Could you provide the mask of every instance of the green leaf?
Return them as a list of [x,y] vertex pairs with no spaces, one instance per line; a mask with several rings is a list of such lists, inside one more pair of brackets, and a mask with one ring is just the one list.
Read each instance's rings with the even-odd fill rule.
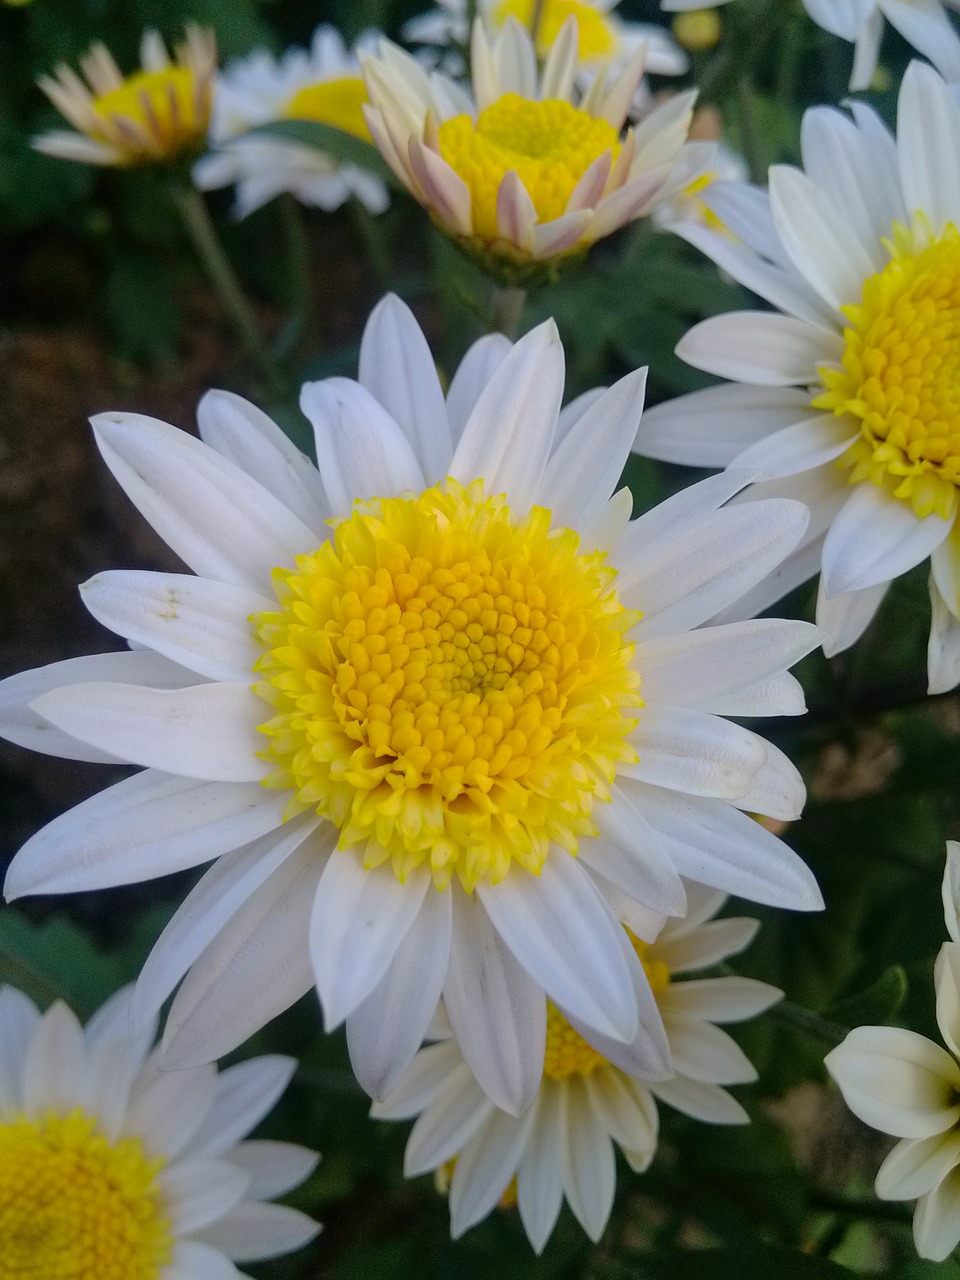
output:
[[116,958],[102,954],[78,926],[65,917],[54,917],[36,925],[15,909],[8,908],[0,912],[0,982],[12,984],[44,1007],[57,998],[64,998],[83,1020],[87,1017],[125,980],[122,968]]
[[350,133],[316,121],[300,120],[280,120],[256,127],[242,137],[269,136],[300,144],[333,156],[345,163],[352,164],[373,174],[394,187],[400,189],[400,185],[374,145]]
[[852,1027],[866,1024],[881,1025],[888,1023],[899,1010],[908,994],[908,977],[900,965],[893,965],[884,971],[876,981],[866,988],[840,1001],[823,1011],[824,1018]]
[[680,1252],[642,1261],[625,1273],[635,1280],[745,1280],[812,1280],[849,1280],[855,1273],[833,1262],[794,1251],[752,1246],[744,1250],[710,1249]]

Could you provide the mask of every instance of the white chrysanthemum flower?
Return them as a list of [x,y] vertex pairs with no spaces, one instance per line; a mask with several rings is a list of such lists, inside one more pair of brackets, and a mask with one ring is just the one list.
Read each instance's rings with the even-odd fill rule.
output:
[[946,691],[960,682],[960,532],[957,525],[960,448],[956,391],[960,354],[960,111],[947,86],[930,67],[915,61],[901,86],[897,142],[869,108],[853,105],[853,119],[828,107],[807,112],[803,127],[805,172],[785,165],[771,168],[769,195],[748,185],[716,185],[705,202],[738,239],[692,223],[673,228],[783,313],[747,312],[710,318],[690,330],[676,350],[688,363],[736,382],[679,398],[646,414],[635,448],[643,454],[696,465],[754,466],[770,478],[747,495],[790,495],[810,504],[813,516],[802,545],[766,584],[737,607],[739,617],[753,615],[822,568],[816,621],[828,633],[827,654],[839,652],[853,644],[868,626],[892,580],[930,557],[933,614],[928,653],[929,691]]
[[209,140],[213,151],[194,165],[194,180],[204,190],[236,184],[236,214],[242,218],[283,192],[290,192],[301,202],[331,211],[354,195],[371,213],[381,213],[390,201],[384,182],[370,173],[310,146],[279,138],[241,135],[260,125],[283,120],[311,120],[336,128],[369,142],[371,138],[362,111],[367,98],[356,51],[376,41],[375,32],[362,37],[353,51],[347,50],[336,28],[323,24],[315,31],[309,50],[290,49],[278,60],[262,49],[227,67],[218,78]]
[[103,166],[130,166],[153,163],[168,163],[200,149],[209,124],[217,60],[215,36],[212,31],[188,23],[183,44],[176,49],[176,63],[171,63],[166,47],[155,30],[145,32],[141,45],[142,69],[124,78],[108,49],[99,43],[92,46],[79,65],[87,83],[65,64],[60,64],[54,77],[44,77],[37,83],[50,100],[78,132],[52,131],[33,139],[34,149],[60,158]]
[[577,26],[574,18],[567,19],[539,72],[531,35],[512,17],[491,37],[478,20],[471,45],[473,98],[440,71],[428,75],[415,59],[385,41],[378,57],[362,57],[371,104],[365,111],[374,140],[390,167],[446,234],[479,258],[521,271],[581,250],[646,212],[697,177],[703,162],[702,147],[684,148],[696,93],[678,94],[621,136],[627,113],[643,74],[644,52],[636,53],[613,79],[600,71],[584,96],[575,89]]
[[[811,19],[826,31],[856,45],[849,87],[855,91],[869,89],[877,67],[885,20],[889,22],[909,44],[931,61],[948,81],[960,79],[960,39],[943,6],[960,9],[960,0],[802,0]],[[660,0],[663,11],[682,11],[713,7],[728,0]]]
[[960,843],[948,842],[943,894],[947,930],[952,940],[942,945],[935,968],[937,1022],[948,1051],[918,1033],[898,1027],[860,1026],[849,1033],[840,1046],[829,1053],[824,1062],[852,1112],[873,1128],[901,1139],[879,1167],[874,1190],[881,1200],[917,1200],[913,1221],[914,1240],[920,1257],[942,1262],[960,1243],[960,929],[957,892],[960,879]]
[[300,1184],[318,1163],[316,1153],[291,1143],[245,1139],[284,1092],[297,1063],[278,1055],[256,1058],[220,1072],[212,1065],[181,1072],[161,1072],[152,1044],[156,1026],[150,1022],[135,1043],[129,1039],[131,988],[122,989],[103,1006],[84,1029],[64,1002],[56,1002],[42,1015],[23,993],[4,985],[0,997],[0,1278],[13,1280],[238,1280],[243,1274],[234,1266],[292,1252],[313,1239],[320,1227],[302,1212],[269,1201]]
[[722,508],[751,475],[724,475],[690,489],[630,524],[628,491],[613,494],[641,415],[645,370],[561,407],[564,355],[552,320],[513,345],[497,334],[471,347],[444,397],[428,345],[408,308],[392,297],[377,306],[361,341],[359,383],[339,377],[305,386],[301,403],[315,430],[319,473],[255,407],[228,393],[210,393],[199,406],[202,443],[161,421],[118,412],[93,420],[102,456],[132,501],[198,576],[121,571],[99,574],[82,588],[89,610],[138,649],[66,661],[0,684],[0,731],[13,740],[65,757],[121,759],[147,768],[48,824],[17,854],[6,893],[73,892],[136,881],[217,859],[164,932],[139,981],[137,1010],[154,1011],[184,976],[165,1031],[172,1066],[223,1054],[316,984],[328,1029],[346,1021],[352,1060],[363,1086],[381,1096],[411,1061],[442,993],[466,1059],[497,1104],[517,1113],[532,1099],[542,1073],[546,993],[580,1029],[642,1047],[651,1075],[666,1070],[664,1032],[641,967],[617,922],[617,912],[643,937],[686,904],[679,873],[756,900],[804,910],[822,906],[812,875],[796,855],[741,811],[796,818],[805,794],[797,769],[774,747],[724,716],[802,713],[803,693],[785,668],[820,641],[813,626],[779,619],[697,631],[703,621],[765,576],[802,537],[808,514],[800,503],[779,500]]
[[[688,58],[660,25],[625,22],[614,11],[619,0],[541,0],[536,38],[537,56],[545,60],[569,16],[574,16],[578,27],[577,58],[583,69],[591,74],[608,67],[619,69],[643,48],[646,55],[646,71],[660,75],[682,75],[688,68]],[[467,0],[439,0],[438,8],[410,19],[401,31],[406,41],[444,48],[452,44],[466,45],[469,33]],[[536,8],[536,0],[480,0],[476,11],[490,32],[498,30],[512,17],[530,30]]]
[[451,1232],[455,1239],[487,1215],[505,1196],[516,1199],[526,1232],[537,1252],[542,1250],[556,1222],[564,1195],[590,1239],[598,1240],[609,1217],[615,1192],[615,1143],[634,1170],[644,1172],[656,1152],[658,1128],[656,1099],[709,1124],[748,1123],[749,1116],[723,1086],[756,1080],[756,1071],[735,1042],[715,1024],[743,1021],[772,1006],[784,993],[765,983],[734,976],[674,982],[674,976],[708,968],[743,950],[755,935],[759,923],[747,918],[712,920],[727,896],[688,882],[688,912],[684,920],[669,920],[653,944],[632,939],[663,1017],[675,1075],[659,1083],[643,1082],[624,1047],[611,1042],[596,1047],[585,1041],[554,1006],[548,1012],[544,1075],[536,1100],[518,1120],[497,1109],[473,1079],[454,1041],[447,1039],[422,1049],[399,1086],[371,1110],[374,1117],[397,1120],[418,1116],[406,1149],[405,1172],[411,1177],[455,1162],[450,1187]]

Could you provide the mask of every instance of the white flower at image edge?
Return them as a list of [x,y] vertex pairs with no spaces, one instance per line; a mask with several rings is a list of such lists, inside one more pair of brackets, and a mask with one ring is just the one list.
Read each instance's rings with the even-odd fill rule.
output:
[[134,762],[146,770],[103,791],[41,829],[13,859],[7,896],[99,890],[215,861],[166,928],[139,978],[135,1015],[150,1016],[183,979],[166,1023],[167,1063],[177,1067],[222,1056],[316,984],[328,1030],[344,1022],[357,1077],[377,1097],[391,1088],[416,1053],[441,994],[464,1055],[489,1096],[512,1113],[530,1103],[542,1075],[547,995],[578,1030],[632,1045],[637,1066],[654,1079],[670,1073],[664,1030],[644,972],[617,919],[646,939],[686,906],[680,874],[760,902],[807,911],[823,906],[812,874],[794,853],[742,810],[793,820],[805,799],[800,774],[778,748],[723,717],[803,713],[802,689],[785,668],[818,644],[821,633],[804,622],[767,620],[704,628],[700,625],[767,574],[802,537],[808,512],[792,500],[722,506],[753,474],[723,475],[686,490],[630,524],[628,491],[613,495],[641,416],[644,370],[562,405],[564,355],[552,320],[515,343],[493,334],[469,350],[444,397],[427,342],[405,304],[390,296],[375,309],[362,338],[359,382],[337,377],[304,386],[301,406],[315,429],[318,471],[262,412],[230,393],[208,393],[199,409],[202,442],[155,419],[117,412],[93,420],[100,452],[129,497],[197,576],[129,571],[102,572],[82,588],[90,612],[137,648],[27,671],[0,684],[0,732],[23,745],[70,758]]
[[687,882],[688,912],[682,920],[669,920],[654,943],[634,942],[662,1013],[675,1075],[659,1083],[635,1078],[629,1058],[616,1043],[604,1046],[609,1058],[581,1038],[555,1008],[549,1012],[543,1083],[533,1104],[518,1120],[497,1109],[474,1081],[453,1039],[444,1038],[420,1051],[400,1084],[371,1113],[381,1119],[417,1118],[406,1149],[405,1171],[410,1177],[454,1163],[449,1189],[452,1236],[456,1239],[503,1201],[516,1199],[523,1225],[535,1250],[540,1253],[554,1227],[564,1196],[587,1234],[596,1242],[607,1224],[615,1192],[615,1143],[636,1172],[645,1172],[655,1155],[658,1133],[657,1099],[702,1122],[721,1124],[748,1123],[748,1114],[722,1086],[755,1081],[757,1072],[734,1041],[715,1024],[738,1022],[755,1016],[783,997],[778,988],[734,975],[674,982],[674,976],[714,966],[748,947],[760,926],[750,918],[713,919],[727,896]]
[[960,1243],[960,927],[957,892],[960,881],[960,844],[948,841],[943,893],[946,923],[951,940],[942,945],[935,968],[937,1022],[947,1050],[917,1033],[903,1028],[866,1026],[856,1028],[824,1061],[852,1112],[873,1128],[901,1139],[884,1161],[877,1174],[875,1192],[883,1200],[917,1200],[913,1221],[914,1240],[921,1258],[944,1261]]
[[220,1072],[212,1065],[175,1073],[161,1071],[153,1041],[156,1023],[148,1023],[135,1043],[129,1039],[131,987],[122,989],[105,1003],[84,1029],[64,1002],[57,1001],[43,1014],[18,990],[4,985],[0,990],[0,1274],[1,1280],[236,1280],[243,1275],[234,1265],[274,1257],[304,1246],[320,1227],[300,1211],[268,1202],[302,1183],[317,1165],[316,1153],[292,1143],[245,1139],[281,1096],[297,1066],[294,1060],[276,1055],[254,1058]]
[[676,351],[687,363],[732,381],[657,406],[644,417],[635,448],[642,454],[696,466],[755,467],[766,478],[744,497],[791,496],[811,506],[811,521],[798,547],[770,578],[723,617],[754,616],[821,569],[816,619],[828,636],[823,649],[829,656],[848,648],[865,632],[892,581],[929,558],[932,618],[928,649],[929,692],[942,693],[960,684],[960,418],[960,111],[950,89],[930,67],[914,61],[901,84],[896,141],[870,107],[853,103],[851,113],[820,107],[805,113],[802,132],[804,168],[773,166],[769,194],[747,184],[717,183],[701,199],[727,229],[719,233],[695,221],[671,226],[727,272],[779,309],[719,315],[693,327]]
[[[877,67],[886,19],[908,43],[931,61],[949,81],[960,79],[960,38],[943,7],[960,8],[957,0],[818,0],[803,0],[804,7],[812,20],[829,33],[856,45],[849,87],[853,92],[870,88]],[[714,7],[728,0],[660,0],[663,11],[680,11]]]

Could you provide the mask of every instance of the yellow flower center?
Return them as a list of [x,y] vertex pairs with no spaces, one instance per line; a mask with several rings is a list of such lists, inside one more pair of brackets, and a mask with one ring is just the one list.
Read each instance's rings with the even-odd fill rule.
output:
[[50,1113],[38,1122],[19,1115],[0,1124],[0,1280],[156,1280],[172,1258],[173,1237],[155,1183],[164,1158],[148,1158],[137,1138],[125,1138],[111,1144],[98,1130],[96,1120],[78,1109],[65,1116]]
[[369,101],[363,80],[360,76],[347,76],[322,81],[303,87],[294,94],[280,113],[284,118],[314,121],[339,129],[367,141],[372,141],[361,107]]
[[[578,52],[580,61],[590,61],[609,58],[616,52],[618,41],[613,27],[604,14],[592,5],[581,0],[542,0],[536,32],[536,49],[539,57],[544,58],[554,43],[564,23],[572,14],[578,23],[579,40]],[[497,27],[501,26],[512,16],[529,30],[532,26],[536,10],[537,0],[500,0],[492,12],[492,24]]]
[[[555,1006],[548,1002],[544,1077],[553,1080],[562,1080],[574,1075],[587,1076],[598,1068],[607,1064],[607,1060],[575,1030]],[[627,929],[627,933],[646,974],[655,997],[660,995],[670,984],[670,971],[664,962],[651,958],[649,945],[638,939]]]
[[927,220],[918,214],[911,229],[898,224],[887,247],[892,259],[881,271],[865,280],[861,302],[842,308],[847,319],[841,368],[824,367],[818,371],[825,391],[812,404],[858,420],[861,438],[844,454],[840,464],[851,468],[850,483],[870,480],[910,503],[921,518],[935,511],[946,518],[956,510],[960,471],[960,232],[950,223],[938,238],[933,238]]
[[456,873],[469,892],[480,879],[502,880],[513,860],[538,873],[553,841],[575,854],[579,835],[595,833],[590,817],[595,798],[606,799],[619,761],[636,759],[625,738],[635,723],[626,710],[641,705],[626,632],[640,616],[620,606],[604,552],[580,554],[575,531],[550,528],[550,513],[540,507],[516,522],[502,497],[484,498],[481,480],[465,488],[450,480],[417,496],[357,502],[352,516],[335,522],[335,539],[273,575],[281,610],[251,619],[268,649],[257,665],[265,680],[255,688],[277,711],[261,729],[270,741],[264,757],[277,766],[265,785],[293,790],[287,816],[313,808],[340,828],[340,848],[362,846],[367,868],[389,861],[400,880],[426,862],[439,889]]
[[102,123],[89,130],[91,136],[120,148],[129,164],[161,158],[171,158],[183,150],[199,147],[206,133],[210,112],[210,83],[199,79],[190,68],[173,64],[162,71],[140,71],[128,77],[121,86],[95,98],[91,106]]
[[499,185],[508,171],[516,171],[531,198],[541,222],[561,217],[580,178],[594,160],[609,150],[615,160],[621,148],[617,131],[605,120],[595,118],[562,100],[533,101],[512,93],[504,95],[481,112],[475,124],[468,114],[447,119],[439,128],[440,155],[461,177],[471,192],[474,234],[489,243],[498,239],[496,210]]

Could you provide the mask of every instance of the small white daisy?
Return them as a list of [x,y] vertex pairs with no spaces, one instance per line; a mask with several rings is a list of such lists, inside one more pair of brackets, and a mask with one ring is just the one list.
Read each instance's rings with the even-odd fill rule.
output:
[[712,920],[727,896],[687,882],[688,913],[683,920],[669,920],[654,943],[633,942],[662,1014],[675,1074],[662,1082],[644,1082],[622,1046],[609,1042],[597,1047],[586,1042],[555,1007],[549,1009],[543,1081],[533,1104],[518,1120],[497,1109],[475,1082],[454,1041],[446,1039],[422,1049],[399,1086],[370,1112],[379,1119],[418,1118],[406,1147],[405,1172],[411,1177],[455,1162],[449,1187],[452,1237],[457,1238],[505,1199],[516,1200],[525,1230],[537,1253],[541,1251],[554,1227],[564,1196],[591,1240],[598,1241],[609,1217],[615,1192],[615,1143],[636,1172],[647,1169],[656,1151],[658,1131],[657,1099],[703,1122],[723,1124],[748,1123],[747,1113],[722,1086],[755,1081],[756,1071],[734,1041],[714,1024],[738,1022],[755,1016],[783,997],[781,991],[765,983],[735,976],[674,981],[674,976],[708,968],[743,950],[754,938],[759,922],[744,918]]
[[519,274],[579,251],[650,210],[699,175],[704,159],[701,147],[684,148],[696,93],[681,93],[648,114],[640,124],[621,133],[644,70],[642,48],[614,76],[600,71],[585,94],[576,90],[577,23],[572,16],[565,21],[540,70],[530,33],[512,17],[492,36],[478,19],[471,44],[471,94],[439,71],[428,74],[416,60],[386,41],[377,55],[362,58],[371,105],[365,110],[371,133],[385,161],[446,234],[484,263],[500,265]]
[[579,1028],[641,1047],[649,1075],[667,1071],[664,1032],[641,967],[617,919],[645,937],[686,906],[680,873],[755,900],[805,910],[823,905],[812,875],[796,855],[743,811],[795,819],[805,798],[800,774],[778,749],[724,716],[801,714],[803,693],[785,668],[818,644],[821,632],[802,622],[767,620],[699,630],[703,620],[761,580],[802,537],[808,515],[802,504],[780,500],[723,507],[753,474],[723,475],[687,490],[630,524],[630,493],[615,490],[641,415],[645,370],[578,398],[562,411],[564,355],[552,320],[513,344],[496,334],[472,346],[444,395],[426,340],[406,305],[390,296],[375,309],[361,342],[359,383],[341,377],[305,386],[301,403],[315,430],[318,471],[262,412],[230,393],[209,393],[200,405],[201,440],[137,414],[102,414],[93,421],[102,457],[134,503],[197,575],[119,571],[99,574],[82,588],[89,610],[138,649],[67,661],[12,677],[0,686],[0,732],[17,742],[69,758],[120,759],[146,768],[59,817],[25,844],[8,872],[7,895],[74,892],[137,881],[216,859],[164,932],[139,981],[137,1011],[155,1011],[183,978],[165,1029],[171,1066],[221,1056],[316,984],[328,1029],[345,1021],[353,1063],[363,1086],[382,1096],[412,1060],[442,993],[455,1032],[476,1076],[503,1109],[519,1113],[534,1095],[542,1073],[546,993]]
[[218,77],[209,141],[213,151],[194,165],[194,180],[204,190],[236,184],[236,214],[242,218],[283,192],[290,192],[303,203],[331,211],[354,196],[372,213],[381,213],[390,201],[385,184],[371,173],[309,146],[279,138],[242,135],[257,126],[280,120],[307,120],[329,125],[369,142],[371,138],[362,111],[367,99],[356,51],[373,45],[377,33],[367,33],[350,52],[334,27],[322,24],[314,33],[309,50],[289,49],[278,61],[262,48],[229,65]]
[[703,199],[734,237],[691,222],[673,228],[781,312],[747,312],[711,318],[691,329],[676,350],[689,363],[734,382],[676,399],[645,414],[636,451],[682,463],[757,467],[768,478],[747,496],[788,495],[809,503],[813,513],[805,539],[774,576],[737,606],[738,616],[752,616],[822,568],[816,621],[828,634],[825,652],[838,653],[856,641],[873,618],[891,580],[931,557],[932,624],[928,652],[929,691],[944,692],[960,683],[960,528],[957,523],[960,456],[957,385],[960,368],[960,109],[937,72],[917,61],[908,68],[901,91],[896,142],[869,108],[854,104],[853,115],[821,107],[803,117],[804,171],[784,165],[771,168],[769,194],[744,184],[716,184]]
[[884,1161],[877,1174],[875,1192],[883,1200],[917,1200],[913,1221],[914,1240],[920,1257],[942,1262],[960,1243],[960,927],[957,892],[960,881],[960,843],[948,842],[943,894],[947,930],[952,940],[942,945],[935,968],[937,1022],[947,1050],[915,1032],[897,1027],[860,1026],[851,1032],[824,1060],[852,1112],[871,1127],[901,1139]]
[[57,1001],[43,1015],[23,993],[7,985],[0,989],[0,1272],[2,1280],[227,1280],[244,1275],[233,1265],[274,1257],[301,1248],[320,1230],[304,1213],[269,1201],[303,1182],[318,1162],[315,1153],[291,1143],[245,1139],[284,1092],[297,1063],[280,1056],[257,1057],[218,1073],[214,1065],[173,1073],[158,1070],[158,1051],[151,1048],[156,1027],[150,1023],[135,1043],[129,1039],[131,988],[122,989],[103,1006],[84,1029],[67,1006]]

